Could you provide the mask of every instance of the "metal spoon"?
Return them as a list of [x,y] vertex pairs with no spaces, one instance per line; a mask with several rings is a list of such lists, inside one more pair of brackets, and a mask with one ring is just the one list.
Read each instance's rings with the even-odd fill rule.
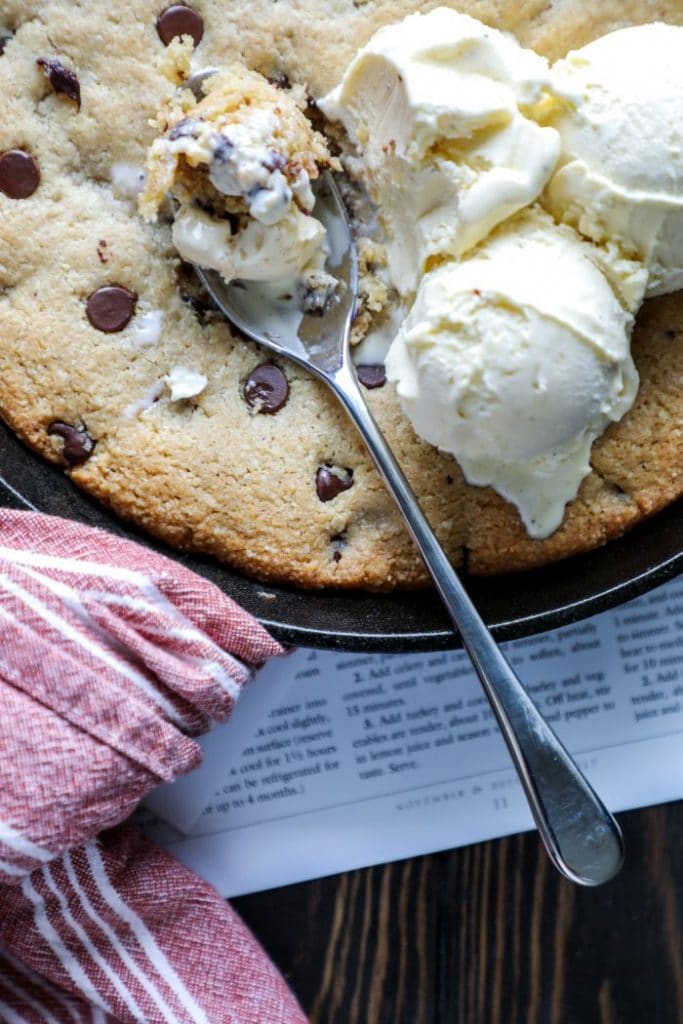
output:
[[[299,364],[328,385],[353,420],[400,511],[485,690],[518,773],[539,832],[553,863],[567,879],[587,887],[602,884],[616,875],[623,862],[623,839],[618,825],[536,707],[480,617],[426,519],[411,488],[365,402],[350,355],[349,336],[358,288],[357,257],[346,210],[332,176],[325,172],[317,187],[315,215],[327,227],[332,250],[327,269],[347,285],[343,295],[322,318],[298,315],[290,299],[278,303],[258,285],[244,282],[227,284],[218,273],[196,266],[197,275],[216,305],[233,324],[260,345]],[[207,72],[187,84],[198,89]]]

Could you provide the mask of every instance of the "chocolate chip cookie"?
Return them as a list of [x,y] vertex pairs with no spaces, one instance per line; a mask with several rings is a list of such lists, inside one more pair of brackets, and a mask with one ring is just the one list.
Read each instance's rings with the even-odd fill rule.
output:
[[[382,25],[438,4],[395,0],[195,0],[191,7],[140,0],[134,4],[56,0],[5,0],[0,11],[0,339],[0,413],[22,438],[120,516],[183,549],[213,554],[252,576],[310,586],[397,587],[424,583],[424,569],[356,433],[325,388],[295,366],[264,354],[225,324],[206,302],[173,248],[169,222],[147,223],[136,212],[146,152],[156,133],[155,114],[174,92],[167,54],[179,36],[190,36],[196,46],[193,67],[224,67],[237,60],[286,88],[306,89],[312,115],[316,99],[335,85],[354,52]],[[530,541],[514,509],[491,490],[466,486],[454,459],[415,437],[380,366],[367,359],[361,373],[368,400],[452,560],[476,572],[497,572],[541,564],[601,545],[683,493],[683,295],[675,294],[645,304],[633,340],[642,385],[634,409],[593,446],[592,471],[557,532],[545,541]],[[553,58],[623,24],[660,19],[683,24],[683,11],[676,0],[606,0],[598,5],[500,0],[456,4]],[[205,380],[203,388],[173,388],[171,381]]]

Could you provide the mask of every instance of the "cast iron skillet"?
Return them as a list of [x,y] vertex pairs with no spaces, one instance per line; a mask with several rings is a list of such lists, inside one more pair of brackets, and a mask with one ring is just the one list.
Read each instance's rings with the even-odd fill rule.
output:
[[[207,558],[177,553],[122,523],[75,488],[62,472],[26,449],[4,425],[0,424],[0,505],[35,508],[48,513],[84,522],[137,540],[176,559],[214,582],[255,616],[282,642],[316,647],[381,652],[436,650],[460,646],[436,596],[431,592],[407,592],[391,594],[369,594],[361,592],[309,591],[256,583]],[[483,579],[469,578],[467,586],[484,619],[499,640],[514,639],[571,623],[630,599],[670,579],[683,569],[683,501],[678,502],[608,546],[540,570]]]

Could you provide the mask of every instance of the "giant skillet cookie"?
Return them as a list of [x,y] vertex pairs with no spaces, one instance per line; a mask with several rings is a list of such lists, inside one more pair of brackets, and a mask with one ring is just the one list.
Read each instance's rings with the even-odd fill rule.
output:
[[[395,1],[196,0],[195,11],[161,11],[164,4],[5,0],[1,11],[0,216],[0,414],[31,447],[63,465],[76,484],[112,508],[117,514],[180,548],[212,554],[251,575],[309,586],[406,587],[424,582],[425,573],[375,470],[343,413],[318,384],[290,364],[264,368],[265,357],[207,310],[178,263],[167,224],[143,223],[126,192],[154,134],[154,113],[174,88],[162,72],[166,44],[179,29],[195,36],[199,65],[224,65],[237,58],[273,79],[305,84],[312,99],[333,88],[353,54],[379,26],[437,4]],[[594,445],[591,472],[560,529],[545,541],[530,540],[513,508],[490,489],[467,487],[454,460],[418,440],[400,409],[392,386],[369,378],[368,399],[453,562],[483,574],[533,566],[598,546],[675,499],[683,490],[683,293],[646,302],[634,336],[634,354],[641,377],[640,394],[631,412]],[[621,25],[656,20],[683,23],[680,3],[604,1],[588,10],[583,3],[485,1],[453,5],[515,35],[551,58]],[[209,382],[193,401],[173,401],[167,382],[178,368],[190,368]],[[264,374],[273,376],[277,409],[249,401]]]

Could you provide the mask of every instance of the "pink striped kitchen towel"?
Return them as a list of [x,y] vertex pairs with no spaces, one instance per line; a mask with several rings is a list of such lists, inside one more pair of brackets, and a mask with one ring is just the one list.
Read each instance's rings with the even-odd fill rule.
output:
[[0,1020],[9,1024],[89,1022],[156,1024],[304,1024],[305,1016],[263,950],[225,901],[210,887],[123,822],[143,796],[155,786],[189,771],[199,763],[202,753],[193,738],[229,716],[240,691],[257,665],[283,651],[253,619],[213,586],[172,561],[132,543],[74,523],[27,512],[0,510]]

